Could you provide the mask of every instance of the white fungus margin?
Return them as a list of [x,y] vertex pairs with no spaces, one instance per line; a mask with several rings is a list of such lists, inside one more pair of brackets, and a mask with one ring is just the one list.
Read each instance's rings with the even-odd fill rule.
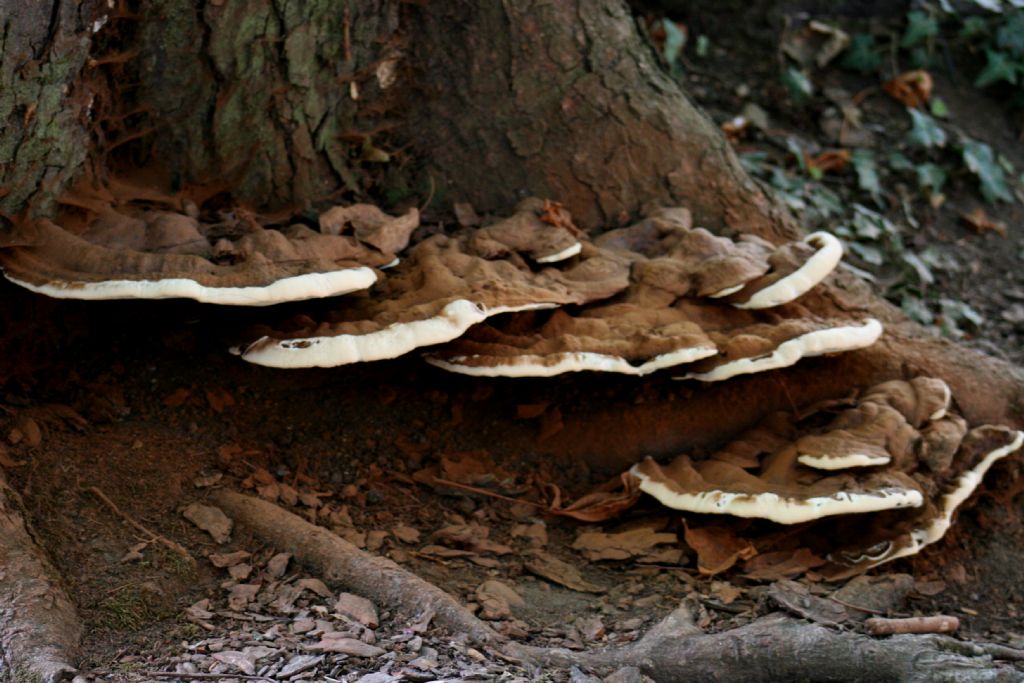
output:
[[54,281],[40,285],[21,280],[5,273],[8,280],[34,292],[61,299],[98,300],[133,299],[162,299],[183,298],[211,304],[246,306],[266,306],[282,303],[335,296],[366,289],[376,283],[377,277],[372,268],[363,266],[341,270],[319,273],[311,273],[283,278],[265,286],[224,287],[206,286],[187,278],[169,278],[157,280],[114,280],[95,282],[74,281],[70,282]]

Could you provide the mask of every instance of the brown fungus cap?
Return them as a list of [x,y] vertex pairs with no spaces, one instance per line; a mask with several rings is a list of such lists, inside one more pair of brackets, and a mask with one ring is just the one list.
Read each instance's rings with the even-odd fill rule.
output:
[[824,475],[803,469],[797,461],[795,449],[790,444],[766,457],[757,470],[753,471],[714,457],[694,463],[688,456],[681,456],[664,467],[648,457],[630,471],[641,480],[640,489],[656,498],[667,507],[697,513],[730,515],[739,517],[767,519],[782,524],[796,524],[834,515],[866,513],[889,509],[920,506],[923,499],[918,484],[901,472],[876,472],[860,477],[845,473]]
[[[1024,443],[1024,433],[1000,426],[984,425],[965,433],[947,469],[929,474],[928,495],[923,505],[916,509],[883,514],[858,525],[854,520],[843,529],[839,538],[850,539],[840,543],[840,547],[827,555],[829,562],[820,572],[829,579],[840,579],[861,573],[873,567],[920,552],[923,548],[942,539],[952,525],[957,511],[982,483],[983,478],[992,465],[1019,449]],[[924,469],[915,475],[919,481],[926,477]]]
[[689,211],[679,208],[658,210],[644,220],[627,228],[609,231],[594,240],[601,247],[629,251],[634,262],[634,281],[680,296],[720,298],[739,308],[761,309],[773,307],[795,300],[825,278],[838,264],[842,255],[842,244],[832,235],[822,232],[813,233],[801,241],[788,243],[779,247],[753,235],[740,235],[734,239],[716,236],[704,228],[693,228]]
[[762,518],[785,524],[818,521],[803,533],[814,552],[827,556],[828,565],[821,571],[832,579],[852,575],[887,561],[908,556],[941,539],[952,523],[957,508],[976,490],[989,467],[1024,444],[1024,434],[1007,428],[987,425],[968,430],[964,420],[950,411],[951,395],[945,383],[935,378],[919,378],[909,381],[891,381],[872,387],[855,400],[828,402],[798,415],[777,414],[702,461],[684,455],[664,466],[648,458],[630,470],[638,479],[640,488],[670,507],[691,512]]
[[[688,378],[711,381],[793,365],[803,357],[846,351],[871,345],[882,332],[878,321],[822,320],[795,306],[770,311],[744,310],[724,303],[722,298],[757,281],[744,301],[798,272],[822,251],[802,242],[778,248],[757,237],[742,235],[735,240],[719,237],[693,226],[689,210],[661,209],[630,227],[605,232],[594,244],[631,262],[630,287],[612,301],[590,304],[578,310],[545,314],[522,314],[474,327],[463,337],[432,354],[427,361],[450,371],[477,376],[538,377],[580,371],[602,371],[641,376],[668,367],[685,366]],[[790,286],[788,293],[794,297],[806,290]],[[785,302],[776,294],[773,306]]]
[[321,233],[297,223],[277,230],[264,227],[255,216],[244,211],[222,212],[218,219],[202,224],[193,213],[146,209],[132,203],[121,203],[93,195],[69,198],[78,211],[65,210],[60,224],[44,219],[26,222],[16,227],[17,239],[0,251],[0,263],[7,278],[34,291],[60,298],[95,299],[137,299],[190,298],[207,303],[259,306],[338,295],[370,287],[378,278],[374,270],[394,262],[397,255],[378,246],[402,247],[419,221],[415,212],[389,222],[384,232],[363,232],[366,243],[354,236]]
[[592,304],[577,312],[522,313],[474,326],[465,335],[430,354],[428,362],[456,373],[480,376],[537,377],[580,371],[599,371],[641,376],[663,369],[681,367],[693,378],[710,381],[792,365],[803,357],[863,348],[876,340],[882,329],[876,321],[861,322],[821,319],[796,306],[772,312],[748,312],[717,304],[682,300],[672,307],[636,304],[627,294],[624,300],[608,304]]
[[583,243],[580,255],[552,264],[539,264],[516,251],[506,251],[498,255],[483,256],[475,252],[472,230],[455,236],[435,235],[409,249],[401,264],[388,273],[388,277],[368,294],[327,315],[323,320],[286,332],[272,331],[242,350],[244,360],[274,367],[325,367],[397,357],[419,347],[446,342],[462,335],[470,326],[500,313],[585,303],[613,296],[627,287],[629,263],[619,255]]
[[577,256],[583,247],[580,241],[581,232],[573,225],[567,211],[561,210],[555,215],[557,205],[535,198],[529,198],[519,203],[513,215],[476,230],[470,238],[470,247],[474,253],[488,259],[500,258],[511,253],[517,253],[539,264],[556,263]]

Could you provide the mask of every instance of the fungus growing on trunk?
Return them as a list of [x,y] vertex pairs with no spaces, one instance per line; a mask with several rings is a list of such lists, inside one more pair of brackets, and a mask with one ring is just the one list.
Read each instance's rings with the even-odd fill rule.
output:
[[681,300],[671,307],[653,308],[627,302],[587,306],[576,316],[562,310],[545,313],[522,313],[472,327],[465,336],[428,355],[428,362],[449,371],[474,376],[543,377],[578,371],[599,371],[641,376],[666,368],[681,366],[689,373],[684,377],[707,381],[718,381],[744,374],[791,366],[802,358],[863,348],[875,342],[881,333],[881,324],[872,319],[861,321],[819,319],[797,306],[765,312],[743,311],[718,304]]
[[553,203],[534,198],[528,198],[517,205],[515,213],[511,216],[476,230],[470,238],[473,252],[487,259],[498,258],[514,252],[522,255],[538,264],[558,263],[578,255],[583,248],[579,238],[583,235],[571,222],[571,217],[563,210],[557,211]]
[[[43,218],[22,223],[0,248],[0,266],[8,280],[51,297],[95,300],[188,298],[205,303],[256,306],[334,296],[368,288],[378,279],[374,269],[392,264],[420,221],[415,209],[398,218],[389,217],[374,207],[363,205],[331,209],[320,220],[328,229],[321,233],[297,222],[278,230],[264,227],[254,216],[243,212],[223,212],[215,222],[200,223],[196,206],[188,213],[144,208],[136,203],[115,203],[111,198],[81,191],[64,198],[75,210],[65,207],[57,223]],[[340,234],[347,221],[353,223],[355,235]],[[349,221],[339,220],[337,212],[348,212]]]
[[951,525],[956,509],[970,496],[994,462],[1021,447],[1024,433],[989,425],[967,430],[965,420],[948,412],[951,398],[948,386],[936,378],[916,378],[908,382],[891,381],[873,387],[854,401],[829,402],[798,415],[777,414],[702,461],[685,455],[664,466],[649,457],[629,470],[639,481],[639,488],[669,507],[687,512],[764,519],[783,524],[797,524],[842,515],[820,538],[830,539],[827,573],[831,576],[848,576],[884,562],[913,554],[942,537]]
[[640,376],[673,366],[686,365],[687,378],[712,381],[794,365],[801,358],[862,348],[876,342],[882,327],[876,320],[823,320],[794,305],[767,311],[758,309],[765,305],[780,306],[797,297],[826,276],[837,263],[841,250],[836,239],[824,233],[777,248],[761,239],[741,235],[734,241],[692,227],[687,209],[663,209],[635,225],[603,234],[594,243],[631,261],[630,288],[610,302],[593,303],[576,312],[559,311],[549,314],[520,314],[474,327],[463,337],[432,354],[428,361],[449,371],[476,376],[542,377],[577,371],[601,371]]
[[435,235],[410,248],[402,262],[368,295],[342,305],[321,322],[308,324],[292,332],[271,331],[242,350],[242,357],[249,362],[275,367],[326,367],[398,357],[419,347],[447,342],[462,335],[467,329],[491,316],[509,312],[585,303],[613,296],[627,287],[629,262],[611,252],[584,244],[579,256],[555,265],[531,264],[517,251],[507,250],[490,258],[475,253],[472,231],[453,237]]
[[722,300],[740,308],[760,309],[774,307],[799,298],[833,271],[842,257],[842,246],[836,238],[825,232],[814,233],[803,240],[777,247],[754,235],[740,234],[735,240],[716,236],[703,228],[693,228],[690,211],[679,207],[655,211],[647,218],[629,227],[610,231],[595,239],[595,244],[605,248],[626,251],[635,262],[633,280],[648,287],[672,293],[679,297],[708,297]]

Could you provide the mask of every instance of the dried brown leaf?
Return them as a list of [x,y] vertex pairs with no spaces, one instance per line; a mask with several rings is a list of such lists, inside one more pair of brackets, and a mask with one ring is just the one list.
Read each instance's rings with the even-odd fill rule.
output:
[[220,414],[227,408],[235,405],[236,401],[228,391],[222,387],[215,387],[205,391],[206,398],[210,407],[215,413]]
[[1008,232],[1006,223],[991,218],[983,208],[979,207],[968,213],[961,213],[960,216],[973,230],[979,234],[983,234],[987,232],[995,232],[1003,238],[1007,238]]
[[685,530],[685,542],[698,554],[698,569],[702,574],[713,575],[726,571],[740,560],[747,560],[756,556],[758,552],[750,541],[739,537],[731,530],[725,527],[711,526],[692,529],[686,525]]
[[927,71],[919,69],[905,72],[885,83],[882,88],[894,99],[908,107],[916,108],[925,104],[930,100],[933,88],[933,79]]
[[626,471],[616,479],[611,480],[594,491],[583,496],[573,503],[563,507],[561,501],[561,491],[553,483],[545,486],[549,499],[548,512],[555,515],[569,517],[577,520],[589,522],[599,522],[613,518],[634,505],[641,495],[638,479]]
[[762,554],[747,561],[744,566],[744,576],[754,579],[769,580],[791,579],[805,573],[810,569],[824,565],[826,561],[806,548],[799,548],[795,550],[786,550]]
[[604,593],[606,589],[583,578],[578,568],[546,553],[539,553],[524,563],[524,568],[537,576],[579,592],[598,593]]
[[849,164],[851,157],[850,151],[846,149],[836,149],[832,150],[827,150],[813,157],[805,154],[805,162],[808,168],[822,173],[843,171]]
[[675,544],[679,541],[674,533],[658,532],[648,526],[617,533],[585,532],[578,536],[572,546],[583,554],[589,561],[610,560],[623,560],[645,555],[653,551],[656,546],[664,544]]
[[563,207],[561,203],[548,200],[544,200],[543,207],[543,211],[540,217],[541,221],[549,225],[567,230],[573,235],[578,237],[583,235],[583,231],[578,228],[574,223],[570,212]]
[[191,395],[191,390],[183,387],[177,389],[163,399],[163,403],[170,408],[175,408],[184,405]]
[[239,550],[234,552],[222,554],[210,554],[208,558],[215,567],[222,568],[227,568],[233,566],[242,562],[249,558],[251,554],[246,551]]

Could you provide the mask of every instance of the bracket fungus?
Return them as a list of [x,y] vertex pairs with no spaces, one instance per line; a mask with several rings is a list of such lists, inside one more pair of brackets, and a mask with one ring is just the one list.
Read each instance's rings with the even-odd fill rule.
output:
[[[669,367],[686,365],[687,377],[714,382],[742,374],[787,367],[806,357],[863,348],[875,342],[881,333],[881,324],[874,320],[823,320],[794,305],[778,308],[807,291],[834,268],[842,252],[837,239],[824,233],[777,248],[763,240],[742,235],[734,241],[691,226],[689,212],[684,209],[664,209],[628,228],[611,231],[595,239],[595,245],[623,256],[632,264],[629,288],[613,300],[587,305],[576,311],[556,311],[549,314],[521,314],[471,328],[465,336],[434,352],[427,360],[442,369],[475,376],[542,377],[577,371],[602,371],[641,376]],[[775,310],[758,310],[769,302]]]
[[883,331],[880,323],[872,318],[861,321],[820,319],[796,305],[771,311],[743,311],[716,304],[683,300],[670,307],[654,308],[625,302],[586,306],[575,316],[562,309],[548,313],[523,313],[475,326],[463,337],[431,353],[426,361],[445,370],[473,376],[546,377],[576,371],[597,371],[642,376],[664,369],[680,367],[688,372],[683,378],[709,382],[791,366],[803,358],[864,348],[875,342]]
[[946,383],[938,379],[921,377],[908,381],[891,381],[875,386],[854,401],[832,401],[798,415],[777,413],[717,452],[701,460],[684,455],[664,466],[649,458],[630,468],[641,489],[669,507],[687,512],[763,519],[782,524],[796,524],[834,518],[821,523],[834,525],[818,538],[831,539],[825,572],[830,576],[847,576],[891,560],[910,555],[942,538],[949,528],[957,508],[970,496],[994,462],[1021,447],[1024,433],[989,425],[968,429],[965,420],[950,412],[951,395]]
[[610,297],[628,286],[628,262],[615,254],[584,244],[578,257],[552,264],[531,263],[516,250],[488,251],[489,259],[475,251],[472,231],[455,236],[433,235],[409,249],[402,263],[366,296],[347,302],[318,323],[308,324],[293,332],[273,331],[247,346],[240,355],[249,362],[275,367],[326,367],[398,357],[419,347],[447,342],[462,335],[467,329],[491,316],[503,313],[583,303]]
[[649,287],[673,293],[678,297],[707,297],[722,300],[738,308],[760,309],[773,307],[798,299],[833,271],[842,257],[842,246],[838,239],[826,232],[816,232],[801,240],[778,247],[754,235],[742,234],[733,239],[717,236],[702,228],[693,228],[691,214],[685,207],[658,210],[634,225],[605,233],[594,240],[599,247],[626,251],[634,262],[634,280]]
[[582,234],[572,223],[568,213],[555,204],[535,198],[528,198],[519,203],[514,214],[493,224],[477,229],[470,238],[472,251],[482,257],[490,259],[501,257],[514,252],[522,255],[538,264],[549,264],[561,262],[580,254],[583,245],[579,240]]
[[415,209],[400,218],[390,218],[374,208],[358,205],[344,209],[365,214],[377,210],[376,222],[364,220],[356,225],[354,236],[319,232],[297,222],[280,230],[267,228],[245,211],[225,212],[212,223],[199,222],[197,206],[188,212],[152,209],[141,202],[118,202],[105,192],[91,188],[61,198],[64,205],[57,223],[43,218],[22,222],[0,245],[0,266],[8,280],[50,297],[93,300],[187,298],[211,304],[258,306],[334,296],[368,288],[378,279],[375,270],[391,263],[420,222]]

